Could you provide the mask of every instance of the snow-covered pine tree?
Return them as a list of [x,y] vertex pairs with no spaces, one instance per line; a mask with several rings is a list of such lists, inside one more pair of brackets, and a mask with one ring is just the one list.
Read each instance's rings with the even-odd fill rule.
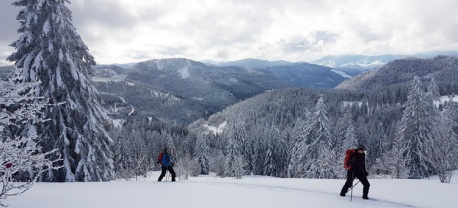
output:
[[51,120],[44,125],[39,125],[38,134],[43,141],[41,144],[45,152],[54,149],[59,150],[52,158],[62,157],[62,169],[49,171],[43,180],[64,182],[79,181],[107,181],[114,177],[112,154],[110,147],[112,140],[106,132],[109,120],[100,107],[100,98],[97,91],[88,79],[92,72],[91,66],[95,65],[94,59],[73,26],[71,12],[66,5],[70,0],[15,0],[13,5],[23,7],[17,17],[21,25],[18,32],[22,34],[18,40],[10,45],[17,50],[7,58],[14,63],[21,76],[19,80],[23,82],[38,81],[42,82],[35,90],[36,96],[44,96],[49,99],[50,105],[44,110],[44,115]]
[[296,121],[294,126],[291,131],[291,144],[288,144],[289,156],[287,171],[287,176],[292,178],[301,177],[305,177],[305,172],[304,165],[306,157],[307,152],[305,151],[306,147],[305,141],[306,137],[305,131],[308,125],[309,117],[312,114],[305,108],[306,113],[306,117],[305,119],[298,117]]
[[233,138],[229,140],[228,153],[226,157],[227,158],[227,162],[226,164],[227,166],[225,175],[229,177],[234,177],[238,179],[240,179],[244,173],[244,163],[243,159],[240,154],[239,148],[240,148],[237,144],[237,143]]
[[191,156],[189,155],[184,155],[179,159],[175,168],[178,177],[182,180],[188,180],[189,176],[193,177],[197,177],[201,171],[200,168],[201,170],[199,163],[196,158],[191,158]]
[[[344,132],[344,140],[340,143],[343,151],[345,152],[346,150],[356,148],[356,147],[358,144],[358,143],[354,121],[353,122],[352,116],[350,111],[348,111],[344,114],[343,119],[345,124],[346,122],[346,128]],[[343,159],[344,155],[342,158],[342,162],[343,160]]]
[[428,85],[427,89],[427,93],[431,98],[433,102],[436,101],[440,101],[440,97],[439,88],[436,83],[434,78],[433,77]]
[[431,114],[431,106],[432,108],[431,100],[427,98],[425,91],[424,91],[419,77],[415,77],[412,83],[407,102],[404,104],[405,108],[402,115],[399,130],[399,150],[401,150],[401,154],[405,159],[406,165],[405,165],[408,170],[408,177],[417,179],[429,176],[432,170],[431,169],[432,165],[430,162],[430,156],[431,150],[429,145],[434,137],[433,128],[435,120]]
[[[166,140],[167,148],[168,146],[171,150],[172,151],[176,150],[175,149],[175,145],[171,134],[167,133],[166,136]],[[171,151],[170,153],[172,153]]]
[[[269,132],[264,139],[266,140],[266,146],[267,150],[263,166],[264,167],[263,174],[263,175],[272,176],[276,176],[275,174],[277,173],[278,165],[277,161],[276,161],[278,153],[277,153],[281,147],[280,148],[280,143],[277,141],[281,138],[279,138],[279,133],[277,132]],[[280,159],[282,158],[277,158]]]
[[144,175],[146,175],[150,167],[149,158],[151,157],[148,150],[150,148],[146,143],[144,139],[139,131],[143,129],[139,128],[131,134],[127,136],[131,137],[129,144],[127,145],[131,168],[130,171],[132,171],[135,175],[136,180],[137,180],[137,176]]
[[435,102],[440,102],[440,99],[439,88],[435,82],[434,78],[433,77],[427,87],[427,90],[425,94],[426,98],[426,103],[429,105],[425,108],[428,110],[428,113],[433,120],[433,124],[436,124],[440,118],[439,112],[438,109],[439,109],[435,104]]
[[457,117],[458,113],[458,104],[452,101],[451,100],[447,106],[442,113],[442,119],[439,120],[439,125],[435,128],[436,138],[431,144],[432,148],[431,154],[432,162],[441,182],[444,183],[450,183],[451,178],[454,170],[458,167],[458,137],[453,128],[458,128],[458,124],[452,120]]
[[305,140],[306,162],[305,166],[307,173],[307,177],[312,178],[324,178],[327,173],[324,167],[327,165],[326,160],[326,155],[331,147],[330,141],[332,140],[332,126],[330,121],[328,117],[328,113],[325,105],[323,96],[320,97],[316,105],[315,109],[305,130],[305,134],[306,136]]
[[400,179],[409,177],[409,168],[406,166],[408,161],[410,160],[410,155],[404,156],[403,157],[403,153],[407,150],[404,150],[405,146],[401,146],[400,140],[395,140],[393,146],[392,144],[392,148],[383,155],[383,161],[382,163],[383,167],[387,168],[393,178]]
[[213,156],[212,158],[210,168],[211,166],[211,171],[220,176],[220,177],[224,177],[226,172],[226,166],[227,160],[222,151],[218,150],[215,154],[214,158]]
[[257,175],[262,175],[264,170],[264,166],[266,158],[267,149],[267,145],[265,143],[265,138],[264,133],[266,133],[260,129],[262,128],[257,128],[253,134],[254,138],[253,150],[254,148],[253,157],[253,164],[254,164],[252,172]]
[[279,177],[287,177],[287,170],[289,157],[288,146],[289,139],[287,138],[288,136],[287,130],[282,130],[275,126],[272,126],[272,130],[273,132],[269,135],[271,135],[272,143],[272,147],[274,154],[275,171],[272,176]]
[[197,137],[196,144],[195,153],[194,157],[198,162],[200,166],[200,170],[201,170],[200,174],[207,175],[209,174],[210,169],[209,165],[210,163],[209,156],[210,154],[207,139],[207,135],[205,134],[201,134],[201,135]]
[[114,143],[112,151],[114,155],[113,159],[115,164],[114,169],[116,173],[116,178],[121,179],[126,179],[133,178],[134,176],[131,166],[130,161],[129,149],[128,146],[130,141],[126,135],[126,133],[121,131],[122,130],[115,131],[115,129],[113,129],[113,131],[109,133],[111,134],[111,138],[114,138]]
[[378,137],[373,142],[373,146],[370,150],[368,156],[374,157],[373,166],[369,167],[366,161],[367,168],[372,172],[376,174],[387,174],[387,168],[383,166],[383,154],[384,154],[390,149],[390,145],[386,134],[382,123],[378,123],[377,126],[374,126],[374,136]]
[[335,144],[328,150],[330,150],[329,154],[325,155],[330,159],[328,159],[330,167],[332,167],[332,171],[335,175],[334,178],[343,178],[346,176],[346,172],[343,167],[343,163],[345,156],[346,150],[350,149],[354,149],[358,145],[358,141],[356,137],[356,132],[355,125],[353,120],[352,115],[349,109],[347,109],[343,116],[339,120],[336,128],[341,129],[342,132],[336,132],[336,135],[343,135],[343,137],[338,138]]

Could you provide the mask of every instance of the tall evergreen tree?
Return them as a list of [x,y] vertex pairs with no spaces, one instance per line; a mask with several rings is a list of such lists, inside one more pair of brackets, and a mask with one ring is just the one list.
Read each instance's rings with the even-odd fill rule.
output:
[[457,123],[452,120],[456,118],[458,112],[458,104],[452,101],[451,101],[442,113],[442,119],[438,122],[440,122],[436,129],[435,127],[436,139],[430,145],[433,147],[431,152],[433,164],[435,169],[438,174],[439,178],[442,183],[450,183],[451,178],[454,170],[458,167],[458,137],[454,129],[458,127]]
[[230,139],[229,140],[228,153],[226,157],[227,159],[226,166],[227,164],[226,172],[226,176],[230,177],[234,177],[238,179],[240,179],[243,174],[244,174],[244,170],[243,168],[245,164],[244,164],[242,156],[240,154],[240,150],[239,152],[240,147],[238,146],[236,141],[232,138]]
[[210,165],[209,154],[209,149],[207,139],[208,136],[204,134],[201,135],[197,137],[195,152],[195,156],[194,156],[200,165],[200,170],[202,171],[199,173],[207,176],[210,170],[209,163]]
[[308,115],[305,120],[299,117],[296,121],[294,126],[291,131],[292,136],[291,141],[290,147],[288,148],[290,156],[288,161],[287,174],[288,177],[304,177],[305,170],[304,165],[306,157],[307,152],[306,151],[306,145],[305,141],[306,139],[305,135],[306,135],[305,131],[308,125],[308,121],[309,119],[310,113],[306,114]]
[[100,99],[96,90],[88,79],[92,72],[91,66],[96,65],[93,56],[89,54],[88,49],[72,24],[72,15],[66,4],[71,2],[67,0],[16,0],[12,5],[24,8],[19,13],[17,17],[21,25],[18,32],[22,34],[18,40],[10,45],[17,50],[9,56],[8,60],[14,62],[23,82],[38,81],[42,82],[35,90],[36,95],[48,97],[50,104],[43,114],[52,121],[38,127],[38,132],[43,141],[42,145],[45,152],[54,149],[60,150],[52,157],[62,157],[63,169],[49,171],[43,180],[50,181],[107,181],[114,177],[112,154],[110,147],[112,141],[106,130],[109,120],[100,107]]
[[264,173],[264,169],[263,165],[265,164],[267,149],[265,142],[264,132],[259,129],[255,131],[254,130],[253,136],[254,134],[254,142],[253,147],[254,151],[253,160],[254,165],[253,169],[253,173],[257,175],[263,175]]
[[341,150],[345,151],[345,150],[354,148],[358,145],[358,141],[356,137],[356,131],[354,122],[351,115],[350,111],[348,111],[344,114],[343,119],[344,123],[346,124],[346,128],[344,131],[344,138],[342,142],[340,144]]
[[408,170],[409,178],[422,178],[428,176],[431,172],[431,165],[429,156],[430,154],[430,147],[429,145],[433,138],[433,133],[434,119],[429,108],[432,106],[423,89],[420,79],[415,77],[411,85],[411,89],[409,93],[407,102],[404,104],[405,108],[402,115],[399,131],[399,149],[402,150],[401,154],[406,160],[405,166]]
[[325,169],[323,166],[327,164],[325,161],[327,161],[326,155],[331,148],[332,132],[332,128],[331,123],[328,117],[328,113],[325,105],[323,96],[321,96],[318,101],[316,105],[315,109],[305,130],[305,144],[306,160],[305,169],[307,173],[307,177],[314,178],[323,178],[326,173]]
[[440,101],[440,97],[439,88],[436,83],[434,78],[433,77],[428,85],[427,90],[427,95],[428,93],[432,100],[433,101]]
[[[410,155],[405,155],[404,153],[408,147],[405,146],[399,138],[401,137],[402,132],[399,130],[396,133],[396,138],[398,138],[394,141],[390,150],[384,153],[381,159],[382,161],[382,167],[387,168],[393,178],[399,179],[401,178],[405,178],[409,177],[409,167],[405,166],[409,163],[406,162],[410,160]],[[402,127],[398,126],[399,129]],[[400,120],[399,123],[401,122]]]
[[335,144],[332,144],[332,147],[328,149],[329,153],[325,155],[327,159],[326,162],[328,162],[329,170],[330,175],[331,173],[331,178],[344,178],[346,174],[345,170],[343,167],[343,163],[345,156],[345,152],[349,149],[354,149],[358,145],[358,141],[356,137],[356,131],[354,122],[350,111],[348,109],[344,114],[342,118],[337,122],[338,124],[336,128],[340,128],[342,132],[336,132],[336,135],[341,135],[343,136],[338,138]]

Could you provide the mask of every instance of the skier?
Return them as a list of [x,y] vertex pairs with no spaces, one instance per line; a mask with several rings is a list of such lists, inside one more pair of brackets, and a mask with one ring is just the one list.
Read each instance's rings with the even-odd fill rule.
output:
[[367,179],[368,174],[366,169],[365,162],[365,149],[364,145],[360,144],[357,147],[356,151],[352,154],[351,158],[348,162],[348,166],[350,166],[350,167],[347,172],[347,180],[340,193],[340,196],[345,196],[348,191],[349,188],[352,187],[353,181],[355,177],[359,179],[359,180],[363,185],[363,199],[368,199],[368,195],[370,184]]
[[165,175],[167,170],[171,173],[172,178],[172,182],[175,182],[175,179],[176,175],[173,169],[172,155],[170,153],[170,148],[166,147],[163,152],[163,154],[161,160],[162,170],[161,174],[158,179],[159,183]]

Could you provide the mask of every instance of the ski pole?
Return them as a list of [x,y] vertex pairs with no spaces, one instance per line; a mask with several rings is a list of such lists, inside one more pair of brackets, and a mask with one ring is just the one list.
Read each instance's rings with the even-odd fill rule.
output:
[[[359,181],[353,185],[350,189],[351,190],[361,181]],[[347,190],[347,192],[348,192],[348,191]]]
[[[354,175],[354,171],[352,171],[352,179],[351,194],[351,198],[350,198],[352,202],[352,199],[353,187],[357,185],[359,182],[359,181],[354,185],[353,186],[353,182],[355,178]],[[348,190],[347,191],[348,193]]]
[[358,181],[356,184],[351,187],[351,201],[352,201],[353,187],[357,185]]
[[353,188],[352,186],[350,197],[350,201],[353,201]]

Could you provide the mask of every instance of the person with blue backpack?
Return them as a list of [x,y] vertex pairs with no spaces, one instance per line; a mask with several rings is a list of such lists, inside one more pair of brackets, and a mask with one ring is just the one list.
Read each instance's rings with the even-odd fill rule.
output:
[[166,147],[163,151],[159,156],[158,161],[162,166],[162,170],[161,174],[158,179],[158,182],[160,182],[163,178],[165,176],[167,169],[171,174],[172,178],[172,182],[175,182],[175,179],[176,175],[174,170],[173,169],[173,159],[171,154],[170,153],[170,148]]

